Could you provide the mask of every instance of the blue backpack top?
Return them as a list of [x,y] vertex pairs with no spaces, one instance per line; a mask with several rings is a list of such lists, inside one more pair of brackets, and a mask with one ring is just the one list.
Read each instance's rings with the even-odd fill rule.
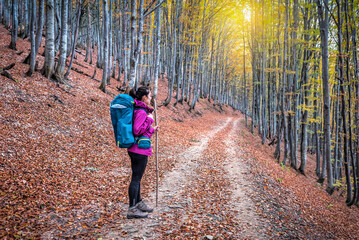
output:
[[121,148],[128,148],[132,146],[135,142],[135,138],[133,134],[133,128],[132,130],[133,122],[133,116],[135,103],[134,99],[130,96],[126,94],[120,94],[111,102],[110,106],[111,118],[114,130],[115,137],[116,141],[116,145]]

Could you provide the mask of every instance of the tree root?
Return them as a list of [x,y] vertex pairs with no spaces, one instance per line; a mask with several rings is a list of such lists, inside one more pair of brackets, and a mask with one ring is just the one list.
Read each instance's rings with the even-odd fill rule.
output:
[[1,75],[6,77],[15,82],[19,82],[17,80],[13,78],[11,74],[6,70],[8,70],[12,69],[15,65],[15,63],[13,63],[3,68],[0,68]]
[[4,70],[1,72],[1,76],[2,75],[10,79],[10,80],[14,80],[12,81],[17,82],[17,80],[13,78],[11,74],[6,70]]

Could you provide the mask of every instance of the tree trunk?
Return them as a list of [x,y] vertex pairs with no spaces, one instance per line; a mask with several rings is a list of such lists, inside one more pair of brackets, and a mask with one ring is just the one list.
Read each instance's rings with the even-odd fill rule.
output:
[[87,12],[88,18],[87,35],[87,44],[85,60],[83,61],[87,62],[88,61],[91,54],[90,52],[92,48],[91,47],[92,44],[91,39],[91,33],[92,29],[91,28],[92,24],[91,22],[90,5],[90,1],[87,1]]
[[22,36],[24,39],[28,37],[30,32],[29,15],[29,8],[30,4],[28,0],[25,0],[24,3],[24,32],[23,36]]
[[[301,163],[299,168],[299,172],[305,175],[305,169],[307,162],[308,140],[307,128],[308,126],[308,108],[309,104],[308,93],[309,89],[308,84],[308,78],[309,66],[308,61],[312,52],[308,49],[304,49],[303,60],[301,75],[301,80],[303,88],[303,106],[302,111],[301,146]],[[309,12],[308,6],[304,11],[303,17],[304,23],[304,31],[308,31],[310,27]],[[309,42],[310,38],[309,34],[305,33],[304,38],[305,44],[309,46]]]
[[154,102],[157,98],[158,86],[158,82],[160,66],[160,52],[161,32],[161,7],[160,7],[155,10],[156,27],[155,34],[156,46],[156,50],[154,74],[154,80],[153,97]]
[[136,46],[136,0],[131,0],[131,43],[130,62],[130,68],[129,85],[126,91],[127,92],[136,86],[136,74],[137,66],[138,54]]
[[103,71],[102,80],[101,84],[99,88],[101,91],[106,92],[107,78],[108,74],[108,70],[109,50],[109,36],[108,30],[109,32],[108,15],[108,4],[107,0],[102,0],[103,5],[103,20],[104,32],[103,36],[104,48],[104,54],[103,52],[104,60],[104,64]]
[[[353,57],[354,71],[355,87],[356,91],[355,94],[357,99],[359,97],[359,67],[357,53],[357,36],[356,19],[354,14],[354,2],[355,1],[351,0],[351,11],[352,15],[350,20],[351,24],[350,23],[351,29],[352,45]],[[357,137],[359,134],[359,101],[357,100],[355,102],[355,121],[356,131]],[[356,157],[355,155],[356,160],[357,176],[357,185],[359,186],[359,153],[358,144],[357,142],[356,153]],[[357,196],[358,196],[355,204],[359,207],[359,187],[357,189]]]
[[36,51],[35,40],[35,31],[36,13],[36,0],[31,0],[32,7],[31,12],[31,30],[30,34],[31,44],[30,61],[30,65],[29,69],[26,74],[26,75],[31,77],[33,73],[35,70],[36,54],[35,49]]
[[54,59],[55,55],[54,42],[54,0],[47,0],[46,3],[46,32],[45,53],[45,58],[44,65],[42,69],[42,73],[46,78],[50,78],[52,75],[54,71]]
[[[340,97],[339,92],[339,84],[336,84],[336,96],[337,100],[336,101],[334,110],[335,122],[335,138],[334,157],[333,155],[334,161],[334,166],[333,173],[334,181],[338,181],[339,179],[338,167],[339,163],[339,129],[341,125],[339,114],[339,101]],[[336,71],[338,74],[338,69],[336,66]]]
[[346,42],[345,56],[346,70],[346,80],[349,84],[348,85],[348,96],[349,100],[348,103],[348,107],[349,111],[348,111],[349,133],[349,144],[350,152],[351,164],[353,171],[353,182],[354,192],[353,199],[346,205],[350,206],[355,203],[358,196],[358,192],[357,191],[358,187],[357,182],[357,174],[354,154],[353,145],[352,123],[351,114],[351,110],[352,108],[351,103],[352,99],[351,94],[352,96],[352,91],[350,77],[350,59],[349,42],[350,40],[349,29],[348,25],[350,24],[348,20],[348,10],[349,12],[348,0],[346,0],[345,3],[345,16]]
[[[331,115],[330,106],[330,99],[329,76],[329,66],[328,43],[329,19],[329,15],[328,8],[325,8],[325,12],[324,14],[322,5],[317,1],[319,18],[320,25],[322,57],[322,69],[323,91],[323,104],[324,110],[323,114],[324,134],[324,147],[323,160],[326,164],[327,170],[327,187],[326,191],[330,194],[332,194],[334,189],[333,184],[332,174],[331,153],[331,147],[330,124],[330,113]],[[328,6],[328,0],[324,0],[324,5]],[[321,176],[321,179],[324,179],[324,176]],[[323,175],[325,175],[323,167]]]
[[282,80],[282,96],[281,109],[283,121],[282,120],[283,125],[284,141],[284,154],[282,162],[283,165],[287,165],[286,164],[288,153],[288,136],[287,123],[285,99],[286,97],[285,93],[287,78],[287,72],[286,74],[287,68],[287,54],[288,38],[288,34],[289,6],[289,1],[285,0],[285,23],[284,38],[283,49],[282,68],[283,66],[282,75],[283,73]]
[[197,61],[196,75],[194,89],[193,97],[190,109],[194,109],[196,103],[198,99],[199,93],[200,78],[199,77],[201,70],[201,69],[203,66],[202,58],[204,49],[204,45],[206,44],[207,40],[205,25],[206,25],[206,9],[209,1],[205,0],[203,9],[202,20],[202,29],[201,44],[198,51],[199,51]]
[[293,24],[292,39],[293,43],[292,50],[292,59],[293,57],[292,66],[292,71],[294,72],[293,81],[293,109],[294,113],[292,125],[293,129],[292,131],[293,133],[293,140],[291,154],[291,165],[296,171],[297,167],[297,142],[298,138],[297,134],[298,124],[298,110],[297,112],[298,100],[297,90],[298,88],[298,77],[297,48],[297,35],[299,18],[298,9],[298,0],[294,0],[293,13]]
[[110,84],[110,81],[112,69],[112,64],[113,48],[113,44],[112,30],[113,26],[112,14],[113,0],[110,0],[109,3],[108,18],[108,24],[109,22],[108,31],[108,62],[105,66],[107,69],[107,79],[106,84]]
[[12,23],[11,38],[11,42],[9,47],[14,50],[17,50],[16,46],[18,25],[18,0],[12,0]]
[[[120,14],[119,15],[118,23],[117,42],[117,52],[118,70],[118,76],[117,81],[120,81],[121,79],[122,70],[123,66],[122,67],[123,60],[122,62],[123,44],[122,37],[124,34],[122,31],[122,27],[123,21],[121,21],[123,12],[121,2],[119,4],[119,10],[118,10]],[[116,79],[116,76],[115,77]]]
[[5,26],[6,29],[9,29],[10,27],[11,12],[10,7],[10,0],[4,0],[4,14],[3,21],[2,21]]
[[69,66],[67,71],[64,76],[65,80],[69,75],[72,67],[74,56],[75,58],[75,50],[77,43],[79,27],[81,14],[82,5],[82,1],[80,0],[79,0],[78,5],[77,18],[76,22],[75,31],[74,39],[72,45],[71,54],[71,58]]
[[246,128],[248,126],[248,122],[247,105],[247,97],[246,78],[246,49],[245,38],[243,34],[243,42],[244,46],[243,51],[243,82],[244,88],[243,86],[244,101],[244,105],[245,123]]
[[[174,22],[171,24],[173,24],[172,29],[171,39],[171,44],[172,54],[171,52],[170,76],[168,86],[168,90],[167,97],[163,105],[166,106],[171,102],[173,93],[173,89],[176,76],[176,70],[177,50],[177,30],[178,14],[179,0],[176,0],[176,4],[172,3],[171,7],[173,16],[172,15]],[[175,11],[173,10],[176,9]]]
[[128,3],[129,2],[125,1],[123,3],[123,25],[122,34],[123,46],[123,68],[124,78],[123,87],[126,87],[128,78],[128,60],[127,62],[128,56],[128,50],[127,50],[129,46],[127,34],[127,27],[128,19],[127,15],[128,7]]
[[72,40],[73,30],[74,32],[73,27],[74,27],[72,23],[72,17],[73,7],[72,0],[69,0],[68,3],[69,4],[68,7],[68,36],[67,45],[68,43],[67,50],[67,57],[69,57],[71,53]]
[[61,31],[61,37],[59,58],[54,77],[57,81],[61,83],[65,83],[64,76],[64,72],[66,64],[67,46],[67,39],[68,29],[67,25],[68,17],[68,0],[62,0],[61,3]]
[[[341,109],[343,128],[344,145],[343,150],[344,163],[346,179],[347,187],[347,197],[346,202],[347,204],[351,203],[353,197],[352,192],[351,176],[350,169],[350,163],[348,153],[348,136],[347,132],[346,109],[346,101],[345,97],[346,93],[345,89],[344,72],[344,66],[342,46],[342,28],[341,11],[341,7],[338,1],[337,3],[338,19],[338,59],[339,79],[340,83],[341,101],[342,104]],[[319,10],[319,3],[318,8]]]

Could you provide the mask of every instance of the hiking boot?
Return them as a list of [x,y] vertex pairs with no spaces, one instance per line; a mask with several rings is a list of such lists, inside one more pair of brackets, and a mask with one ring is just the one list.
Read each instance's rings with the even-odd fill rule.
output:
[[144,202],[145,201],[142,201],[137,204],[137,208],[144,212],[153,212],[153,208],[148,207]]
[[135,206],[128,208],[127,218],[129,219],[136,218],[147,218],[148,216],[148,214],[147,213],[142,211]]

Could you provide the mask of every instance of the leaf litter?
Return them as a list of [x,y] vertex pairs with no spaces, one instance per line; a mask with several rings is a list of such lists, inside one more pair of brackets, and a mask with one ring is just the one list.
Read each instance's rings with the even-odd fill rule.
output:
[[[358,238],[358,208],[347,208],[339,194],[328,196],[323,188],[317,186],[312,176],[313,162],[309,157],[309,177],[304,177],[292,170],[284,170],[272,157],[273,147],[261,145],[258,136],[254,136],[245,128],[243,116],[228,107],[215,107],[206,100],[199,100],[194,111],[190,112],[186,104],[159,108],[159,121],[161,128],[159,136],[160,185],[170,181],[169,174],[188,172],[178,186],[179,194],[168,189],[160,200],[166,211],[156,211],[152,216],[155,220],[143,234],[132,226],[152,219],[130,221],[125,218],[127,205],[127,190],[130,178],[130,167],[126,150],[115,148],[108,107],[110,102],[118,92],[116,87],[120,84],[112,78],[106,95],[98,89],[99,83],[72,70],[69,80],[71,87],[58,84],[44,78],[36,71],[31,78],[24,75],[29,65],[21,64],[25,55],[9,49],[10,36],[5,28],[0,26],[0,68],[16,62],[15,67],[9,70],[17,83],[0,75],[0,171],[1,175],[0,200],[0,238],[89,239],[110,237],[129,238],[144,237],[162,239],[216,239],[291,238],[315,239]],[[155,189],[155,164],[151,157],[143,181],[143,196],[153,200]],[[249,184],[234,184],[233,175],[228,169],[229,164],[233,164],[233,152],[228,154],[228,137],[237,136],[230,143],[235,146],[235,159],[242,167],[241,178]],[[205,141],[207,135],[207,142],[198,156],[183,163],[183,155],[187,149],[198,146]],[[78,55],[77,68],[89,75],[93,74],[93,66],[85,62],[83,55]],[[165,99],[167,86],[165,79],[159,79],[159,103]],[[18,39],[18,51],[30,52],[30,46],[28,40]],[[247,217],[240,214],[245,211],[232,202],[248,200]],[[245,193],[244,197],[236,198],[234,193],[240,187]],[[43,57],[38,54],[39,67],[43,65]],[[98,69],[95,79],[101,79],[102,71]],[[222,126],[221,130],[213,134],[213,129]],[[197,154],[187,152],[187,157]],[[253,221],[248,221],[249,216],[254,216]],[[39,52],[43,52],[44,40]],[[225,124],[230,117],[232,121]]]

